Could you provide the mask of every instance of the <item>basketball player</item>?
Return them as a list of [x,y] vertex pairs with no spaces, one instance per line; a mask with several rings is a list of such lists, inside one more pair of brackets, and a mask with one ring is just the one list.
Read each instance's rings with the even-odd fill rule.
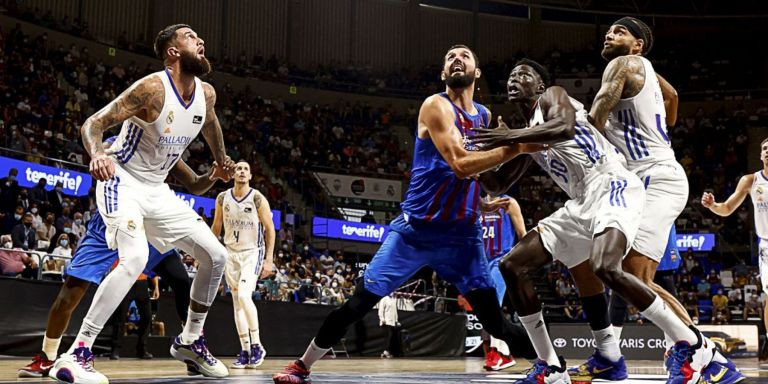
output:
[[[760,278],[763,291],[768,294],[768,250],[768,201],[768,155],[768,137],[760,143],[760,158],[764,168],[756,172],[742,176],[739,181],[733,194],[725,201],[721,203],[716,202],[713,193],[706,192],[702,195],[701,204],[717,215],[726,217],[732,214],[742,203],[749,194],[754,208],[755,229],[758,237]],[[764,309],[764,322],[768,330],[768,300]]]
[[[639,224],[635,218],[641,215],[645,199],[643,185],[639,178],[624,167],[613,146],[589,122],[582,104],[568,96],[564,89],[556,86],[547,88],[549,74],[539,63],[524,59],[515,66],[510,75],[508,89],[510,100],[522,103],[522,109],[529,119],[529,128],[518,130],[484,130],[475,142],[495,147],[505,142],[534,142],[549,145],[548,149],[533,155],[534,159],[571,198],[561,209],[539,222],[537,229],[528,233],[513,250],[502,259],[500,268],[509,289],[508,293],[541,359],[522,383],[568,383],[570,379],[563,360],[556,356],[544,324],[539,300],[534,291],[530,273],[551,262],[553,256],[572,270],[588,269],[605,284],[640,309],[644,315],[672,337],[676,343],[672,350],[668,382],[697,383],[700,371],[712,360],[712,352],[698,355],[706,361],[690,361],[694,351],[704,348],[700,333],[685,326],[642,281],[622,270],[622,260],[632,244]],[[597,343],[597,352],[610,366],[610,380],[621,380],[627,378],[626,369],[615,337],[608,321],[606,300],[602,290],[598,292],[580,292],[585,308],[590,306],[603,307],[601,318],[588,317]],[[575,280],[580,278],[579,273],[573,273]]]
[[[173,342],[170,354],[179,360],[192,363],[204,376],[223,377],[228,375],[228,369],[211,355],[204,343],[194,343],[199,338],[209,308],[216,295],[226,259],[226,251],[199,216],[186,204],[177,198],[164,181],[169,171],[201,130],[216,162],[225,166],[232,161],[226,157],[221,129],[214,108],[216,96],[214,88],[197,77],[210,72],[210,65],[204,55],[204,43],[188,25],[178,24],[163,29],[155,38],[155,52],[164,61],[165,69],[142,78],[96,114],[88,118],[81,129],[84,145],[91,157],[90,170],[97,182],[96,198],[99,211],[106,225],[105,238],[110,249],[118,249],[120,262],[100,285],[73,345],[56,362],[51,374],[58,373],[58,379],[67,382],[107,382],[106,378],[87,362],[92,344],[108,319],[147,263],[148,251],[147,240],[161,252],[174,248],[180,248],[194,257],[201,264],[192,284],[188,316],[182,333]],[[122,128],[115,143],[106,152],[102,144],[103,133],[110,127],[122,121]]]
[[252,177],[249,163],[242,161],[235,165],[234,187],[217,195],[212,231],[217,236],[221,235],[222,224],[224,229],[224,242],[229,253],[225,269],[225,278],[232,292],[235,323],[241,345],[241,351],[237,360],[230,366],[237,369],[255,368],[262,364],[266,355],[266,351],[260,342],[258,314],[252,298],[252,294],[260,277],[265,278],[274,273],[273,254],[275,239],[275,230],[270,206],[266,198],[257,190],[251,188],[249,184]]
[[350,325],[359,320],[383,297],[397,289],[422,267],[430,266],[444,279],[454,284],[471,305],[486,332],[507,342],[515,356],[529,357],[533,354],[522,329],[503,318],[484,254],[479,218],[480,204],[480,184],[474,177],[514,158],[520,151],[519,145],[480,152],[466,140],[473,127],[489,126],[490,114],[485,107],[473,101],[475,81],[481,74],[475,54],[466,46],[457,45],[450,48],[443,58],[441,78],[446,84],[445,92],[428,97],[421,106],[409,189],[401,206],[403,213],[390,223],[390,233],[370,263],[351,298],[328,316],[301,358],[273,376],[274,383],[308,383],[311,366],[343,337]]
[[[56,358],[63,333],[67,328],[72,314],[91,284],[99,284],[113,263],[118,257],[118,252],[108,248],[104,235],[106,228],[100,215],[96,214],[88,223],[86,233],[76,251],[71,262],[64,271],[65,281],[49,311],[41,352],[35,355],[32,362],[18,371],[19,377],[46,377]],[[163,255],[150,245],[150,253],[146,270],[153,270],[167,282],[176,293],[175,297],[178,316],[182,322],[186,321],[190,286],[189,279],[178,257],[174,250]],[[181,159],[170,172],[191,194],[204,194],[218,179],[229,180],[229,172],[215,163],[207,175],[198,175]]]
[[[498,302],[502,306],[506,286],[499,270],[499,261],[503,255],[510,251],[518,239],[525,235],[525,223],[519,205],[515,199],[504,194],[495,200],[503,202],[504,207],[491,212],[482,212],[480,218],[485,254],[489,264],[489,272],[494,283]],[[514,357],[509,355],[509,349],[505,342],[490,336],[490,348],[486,355],[484,369],[492,371],[499,371],[510,367],[516,364]]]

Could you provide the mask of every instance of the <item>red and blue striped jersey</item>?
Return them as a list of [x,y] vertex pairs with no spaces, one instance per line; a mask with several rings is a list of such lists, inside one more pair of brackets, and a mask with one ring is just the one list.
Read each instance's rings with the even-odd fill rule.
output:
[[483,213],[480,218],[480,223],[482,227],[483,239],[485,253],[488,260],[493,260],[504,255],[512,249],[516,242],[516,234],[514,226],[507,211],[501,208],[499,211],[488,213]]
[[[449,223],[467,223],[476,224],[479,216],[480,186],[476,180],[471,178],[465,179],[458,178],[449,165],[443,158],[430,138],[422,139],[417,136],[415,146],[412,173],[408,190],[404,200],[400,205],[407,218],[426,222]],[[479,113],[471,115],[451,102],[446,92],[439,94],[450,102],[454,109],[456,127],[464,139],[474,134],[470,129],[488,127],[489,123],[489,111],[479,103],[473,103]],[[478,150],[475,146],[464,140],[464,148],[471,151]]]

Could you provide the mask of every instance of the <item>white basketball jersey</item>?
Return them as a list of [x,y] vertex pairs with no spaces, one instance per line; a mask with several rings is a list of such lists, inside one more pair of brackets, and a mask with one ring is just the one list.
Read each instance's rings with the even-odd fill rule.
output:
[[135,177],[138,181],[153,185],[163,183],[171,169],[200,131],[206,118],[206,104],[202,82],[195,77],[195,90],[189,104],[185,105],[170,78],[170,74],[166,70],[153,74],[162,80],[165,93],[163,107],[157,119],[153,122],[147,123],[136,117],[132,117],[125,121],[116,140],[107,152],[119,166]]
[[761,170],[754,174],[754,181],[751,187],[750,194],[754,208],[754,214],[756,233],[762,239],[768,240],[768,180]]
[[[581,103],[570,97],[571,104],[576,110],[575,138],[550,145],[547,150],[532,154],[533,158],[571,198],[579,196],[584,194],[584,185],[581,181],[597,166],[609,161],[618,162],[618,155],[614,147],[587,121],[587,113]],[[529,123],[530,127],[544,123],[544,115],[538,102],[534,114]]]
[[260,222],[254,200],[255,190],[251,188],[247,194],[238,200],[234,195],[234,189],[232,188],[222,193],[225,194],[222,202],[224,235],[224,242],[228,249],[238,252],[264,247],[264,238],[263,227]]
[[618,148],[626,159],[628,170],[634,170],[641,166],[669,160],[675,160],[674,152],[670,145],[666,124],[666,115],[663,98],[659,82],[652,65],[645,57],[639,57],[645,68],[645,81],[643,87],[638,94],[631,98],[621,99],[611,112],[605,130],[605,134],[610,142]]

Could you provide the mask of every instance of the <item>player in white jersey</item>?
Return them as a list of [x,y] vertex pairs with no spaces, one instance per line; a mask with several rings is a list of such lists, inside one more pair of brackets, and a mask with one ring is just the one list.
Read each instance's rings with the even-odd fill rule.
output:
[[[687,177],[682,167],[676,160],[667,134],[666,123],[675,120],[673,115],[667,120],[667,109],[672,114],[676,114],[677,95],[674,89],[662,78],[656,74],[650,61],[644,57],[653,46],[653,34],[649,26],[637,18],[625,17],[615,21],[606,34],[602,55],[609,63],[604,72],[601,87],[596,96],[589,115],[590,120],[625,157],[628,168],[642,180],[646,189],[646,199],[637,236],[629,253],[623,263],[624,270],[641,279],[690,328],[694,328],[691,320],[684,308],[675,297],[653,281],[654,274],[664,251],[669,232],[675,220],[685,206],[688,195]],[[701,351],[708,351],[702,356],[697,353],[693,360],[694,377],[700,373],[706,381],[723,382],[723,375],[718,375],[723,368],[736,371],[736,367],[722,355],[713,353],[714,343],[703,337]],[[639,296],[637,308],[642,310],[651,304]],[[741,375],[729,373],[728,377],[738,380]],[[666,333],[668,341],[675,341],[674,335]],[[612,303],[620,298],[612,295]]]
[[[90,170],[97,182],[96,198],[99,211],[107,227],[105,237],[110,248],[118,250],[120,263],[104,280],[99,287],[72,347],[58,359],[51,373],[57,372],[59,381],[82,383],[107,383],[107,378],[93,368],[91,348],[103,326],[144,268],[148,257],[148,241],[163,253],[176,246],[191,255],[201,264],[192,284],[188,317],[182,332],[173,342],[171,353],[175,358],[192,364],[205,376],[219,377],[228,376],[228,369],[210,354],[201,335],[207,312],[215,297],[223,271],[227,253],[199,216],[164,183],[169,171],[201,130],[216,162],[233,168],[233,162],[226,156],[221,129],[214,108],[216,94],[212,86],[197,78],[210,72],[210,65],[204,55],[204,42],[188,25],[178,24],[162,29],[155,41],[155,52],[164,61],[165,69],[142,78],[105,107],[86,120],[81,129],[84,146],[91,157]],[[116,142],[106,152],[102,143],[104,131],[121,122],[122,128]]]
[[266,351],[260,341],[257,310],[252,298],[252,294],[260,277],[265,278],[274,273],[273,254],[275,239],[275,229],[269,204],[266,198],[257,190],[250,187],[251,171],[248,163],[241,161],[236,164],[233,188],[220,193],[217,198],[214,218],[211,229],[216,236],[220,235],[223,225],[224,233],[224,242],[227,248],[228,254],[225,270],[225,278],[232,292],[235,323],[241,345],[241,351],[232,368],[255,368],[261,365],[266,355]]
[[[588,121],[586,111],[560,87],[545,88],[549,78],[547,71],[535,61],[523,60],[511,71],[508,87],[510,100],[522,103],[522,109],[529,119],[529,128],[517,130],[487,130],[475,141],[493,146],[532,142],[549,145],[545,151],[534,154],[534,158],[571,198],[561,209],[539,222],[537,229],[528,233],[514,249],[502,259],[500,266],[508,287],[508,293],[541,359],[522,384],[561,383],[571,381],[562,360],[557,358],[543,322],[540,303],[534,291],[531,273],[555,259],[560,260],[573,271],[588,270],[613,290],[640,308],[643,302],[656,304],[642,306],[644,315],[679,341],[673,350],[671,359],[679,363],[671,367],[668,382],[691,383],[699,377],[692,374],[688,362],[693,350],[690,345],[700,345],[701,336],[688,328],[665,306],[651,290],[638,279],[622,270],[622,262],[636,235],[645,198],[643,184],[637,176],[625,168],[614,148]],[[580,292],[585,305],[602,308],[602,316],[589,318],[597,344],[601,371],[610,372],[605,378],[612,380],[627,379],[626,366],[607,317],[607,302],[601,290],[596,292]],[[586,274],[574,273],[574,279]]]
[[[763,164],[763,169],[754,173],[748,174],[741,177],[734,192],[725,202],[717,203],[713,194],[705,192],[701,199],[702,205],[721,217],[729,216],[739,207],[748,194],[752,200],[754,211],[755,228],[759,243],[759,264],[760,278],[763,291],[768,295],[768,137],[761,142],[760,159]],[[766,301],[764,312],[764,322],[768,330],[768,301]]]

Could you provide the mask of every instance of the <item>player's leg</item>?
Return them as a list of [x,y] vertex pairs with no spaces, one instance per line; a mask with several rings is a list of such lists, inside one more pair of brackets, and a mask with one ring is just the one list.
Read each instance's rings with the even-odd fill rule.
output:
[[597,378],[613,381],[626,379],[627,375],[626,366],[620,350],[618,338],[610,322],[608,300],[604,286],[594,272],[591,261],[586,261],[569,269],[579,292],[581,302],[596,344],[596,352],[584,363],[569,369],[569,373],[574,380],[578,380],[586,378],[590,380]]
[[47,376],[49,371],[57,357],[58,350],[62,336],[67,327],[73,311],[79,303],[90,285],[90,282],[68,275],[49,311],[47,323],[42,345],[41,353],[36,354],[31,362],[17,372],[20,377],[42,377]]
[[131,290],[124,298],[112,315],[109,322],[112,322],[112,329],[111,340],[112,344],[111,348],[110,359],[115,360],[119,359],[125,332],[126,318],[128,314],[130,303],[135,295],[135,289],[133,286]]
[[255,368],[261,365],[266,356],[266,351],[261,342],[257,308],[253,300],[253,293],[258,283],[258,279],[261,272],[261,267],[263,256],[263,249],[257,248],[242,255],[242,264],[241,275],[239,281],[237,298],[241,305],[243,315],[246,319],[248,330],[248,335],[251,343],[249,352],[250,358],[248,368]]
[[189,301],[191,286],[191,281],[179,256],[177,255],[171,255],[163,258],[153,270],[157,274],[159,275],[164,282],[170,286],[174,293],[175,307],[177,314],[182,325],[183,325],[187,318],[187,313],[189,306]]
[[150,301],[148,280],[137,281],[135,287],[136,291],[134,297],[135,302],[137,307],[140,320],[137,331],[139,340],[138,340],[136,353],[138,358],[143,359],[150,359],[154,357],[147,349],[147,342],[148,334],[151,323],[151,305]]
[[243,369],[247,367],[249,360],[250,347],[251,347],[247,321],[244,312],[243,307],[238,296],[239,288],[239,281],[241,276],[242,270],[237,253],[229,253],[227,259],[225,266],[224,275],[227,285],[231,290],[234,319],[239,340],[240,340],[241,350],[235,362],[230,365],[231,368],[238,369]]
[[305,352],[301,358],[290,364],[281,372],[273,375],[274,383],[281,384],[302,383],[307,382],[312,365],[325,355],[346,333],[349,326],[363,318],[365,314],[375,306],[383,296],[388,295],[403,284],[406,280],[426,264],[420,256],[424,253],[426,249],[410,245],[400,233],[391,231],[371,261],[364,274],[362,281],[358,280],[355,291],[350,299],[338,308],[331,312],[326,318]]
[[[511,356],[507,343],[502,340],[489,335],[491,352],[490,359],[486,359],[490,364],[487,368],[494,371],[502,370],[515,365],[516,362],[513,356]],[[499,265],[500,257],[489,262],[489,272],[494,285],[499,306],[503,308],[503,301],[506,291],[506,285],[499,269]]]
[[187,362],[192,361],[203,375],[211,377],[224,377],[229,374],[227,368],[210,354],[201,335],[208,311],[216,296],[219,284],[223,273],[227,255],[226,249],[206,226],[200,222],[192,222],[198,224],[197,229],[192,233],[174,242],[174,245],[191,255],[199,262],[199,269],[192,283],[190,294],[190,304],[187,317],[182,333],[175,339],[171,348],[171,353],[176,359]]

